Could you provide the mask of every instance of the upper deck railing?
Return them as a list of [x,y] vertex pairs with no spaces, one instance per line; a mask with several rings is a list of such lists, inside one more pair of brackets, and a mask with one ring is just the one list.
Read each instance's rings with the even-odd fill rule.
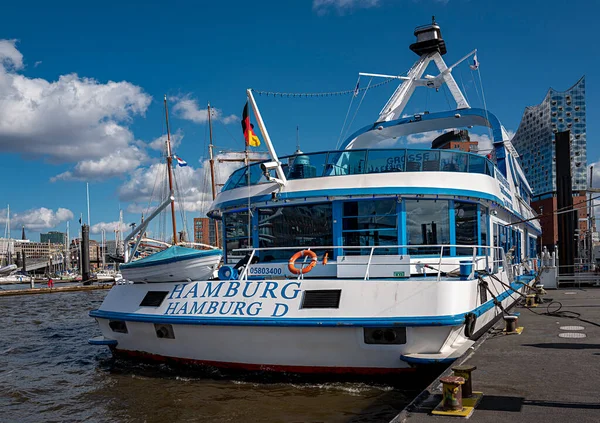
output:
[[[242,252],[248,254],[247,261],[239,277],[240,282],[247,280],[250,274],[250,269],[254,266],[272,265],[277,263],[268,262],[254,264],[253,258],[261,252],[276,250],[282,250],[297,251],[301,249],[310,250],[323,257],[324,253],[335,250],[352,250],[356,251],[369,250],[369,254],[354,257],[362,257],[364,261],[355,261],[347,263],[334,262],[336,266],[359,266],[364,269],[363,280],[370,280],[373,259],[377,257],[376,250],[392,248],[407,250],[412,249],[437,249],[440,253],[427,257],[412,256],[404,254],[395,257],[404,256],[411,258],[408,264],[422,268],[421,276],[429,273],[436,276],[436,280],[440,281],[444,274],[458,276],[457,272],[462,264],[470,264],[467,279],[474,279],[478,272],[497,274],[501,268],[507,272],[510,282],[518,273],[519,263],[513,264],[507,257],[502,247],[498,247],[482,245],[398,245],[396,246],[319,246],[293,247],[243,248],[232,250],[236,252]],[[444,254],[451,248],[460,249],[467,255],[459,257],[448,257]],[[298,260],[298,267],[302,268],[310,262],[305,255],[303,260]],[[296,278],[303,279],[305,274],[301,273]],[[326,264],[327,260],[322,257],[322,263]],[[387,267],[394,267],[388,263]],[[410,272],[406,277],[411,277]]]
[[[450,150],[434,149],[372,149],[368,150],[344,150],[293,155],[280,158],[282,166],[288,180],[304,179],[333,176],[401,172],[428,172],[433,171],[475,173],[494,176],[494,165],[485,157],[476,154]],[[264,174],[259,162],[237,170],[232,174],[223,188],[223,191],[250,185],[255,185],[268,182],[268,178]],[[274,178],[276,174],[271,170]]]

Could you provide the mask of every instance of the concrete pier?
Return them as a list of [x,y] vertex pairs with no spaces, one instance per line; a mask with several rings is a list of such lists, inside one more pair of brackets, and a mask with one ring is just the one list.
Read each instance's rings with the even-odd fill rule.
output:
[[[504,324],[502,320],[476,343],[473,349],[450,366],[469,365],[478,367],[472,374],[472,391],[483,391],[483,398],[469,419],[473,422],[499,422],[503,421],[524,422],[600,422],[600,396],[598,386],[600,379],[600,288],[551,290],[545,297],[546,302],[528,310],[520,305],[510,311],[520,313],[518,326],[525,327],[520,335],[503,333]],[[431,412],[441,401],[441,385],[438,378],[451,375],[453,371],[449,368],[441,375],[391,422],[395,423],[454,422],[460,421],[461,417],[432,416]],[[549,299],[560,303],[549,304]]]

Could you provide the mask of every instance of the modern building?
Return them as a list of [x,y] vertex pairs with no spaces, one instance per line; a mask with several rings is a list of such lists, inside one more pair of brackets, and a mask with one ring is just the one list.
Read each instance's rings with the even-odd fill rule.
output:
[[522,166],[533,191],[532,206],[535,211],[545,216],[540,219],[543,234],[542,243],[553,250],[553,246],[558,242],[557,203],[556,162],[555,133],[570,131],[570,143],[572,191],[574,207],[581,207],[578,212],[580,234],[587,230],[587,207],[585,207],[587,185],[586,126],[585,77],[583,77],[570,88],[561,92],[550,88],[544,99],[539,105],[526,107],[519,127],[511,142],[520,155]]
[[[194,242],[199,243],[207,244],[213,246],[217,246],[217,238],[215,235],[215,221],[210,219],[207,217],[202,217],[198,218],[194,218]],[[219,232],[221,229],[220,222],[217,221],[217,225]]]
[[55,231],[51,231],[47,233],[40,233],[40,242],[42,243],[46,243],[51,242],[49,243],[57,244],[64,243],[65,241],[66,234],[61,232]]
[[[101,267],[102,261],[102,255],[103,253],[101,244],[94,240],[89,240],[89,253],[90,269],[93,270]],[[81,240],[78,238],[76,238],[71,241],[70,248],[70,261],[71,265],[79,269],[81,268],[80,263],[80,248]]]
[[478,142],[474,141],[471,141],[469,134],[467,130],[452,130],[441,135],[432,141],[432,149],[451,149],[468,152],[478,153]]
[[14,240],[15,255],[17,253],[24,254],[26,258],[43,259],[47,259],[64,251],[64,243],[34,242],[27,240]]

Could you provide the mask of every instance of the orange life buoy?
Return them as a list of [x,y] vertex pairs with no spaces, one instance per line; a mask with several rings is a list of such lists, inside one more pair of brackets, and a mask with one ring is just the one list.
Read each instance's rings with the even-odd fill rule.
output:
[[[288,264],[288,268],[291,273],[297,275],[301,274],[305,274],[311,271],[315,266],[317,262],[317,255],[313,251],[309,250],[301,250],[293,255],[289,260]],[[305,257],[307,256],[311,258],[311,260],[307,266],[300,269],[295,267],[295,261],[299,258]]]

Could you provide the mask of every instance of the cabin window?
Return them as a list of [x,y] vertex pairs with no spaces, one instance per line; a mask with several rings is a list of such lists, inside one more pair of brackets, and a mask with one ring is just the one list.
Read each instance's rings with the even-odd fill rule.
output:
[[341,175],[346,175],[361,174],[365,173],[366,165],[366,151],[344,151],[335,153],[330,151],[327,162],[325,176]]
[[291,180],[298,179],[303,179],[319,177],[323,175],[327,157],[327,153],[318,153],[314,154],[304,154],[288,157],[289,169],[286,177]]
[[532,258],[536,258],[537,254],[537,250],[536,246],[537,246],[536,238],[530,236],[529,239],[529,257]]
[[[333,240],[333,230],[332,207],[331,203],[315,204],[297,206],[291,206],[264,208],[258,209],[258,236],[260,248],[291,247],[303,248],[307,247],[332,246]],[[260,252],[261,263],[276,260],[288,260],[297,250],[272,250]],[[326,251],[322,249],[315,250],[320,260]],[[333,251],[328,251],[329,258],[333,258]]]
[[484,157],[475,155],[471,155],[470,157],[469,155],[469,173],[477,173],[486,174],[486,161]]
[[[480,241],[480,245],[488,246],[488,213],[487,208],[481,205],[478,205],[480,212],[479,225]],[[490,254],[489,249],[483,249],[482,254],[486,255]]]
[[457,154],[451,151],[444,151],[440,153],[440,170],[442,171],[463,172],[467,172],[467,166],[468,154]]
[[440,153],[439,151],[427,150],[408,150],[406,166],[406,170],[410,172],[421,171],[439,171]]
[[[398,227],[397,202],[395,198],[393,199],[381,199],[365,201],[352,201],[343,203],[342,235],[344,246],[391,246],[398,245]],[[351,255],[366,255],[370,254],[370,249],[348,249],[344,250],[344,254]],[[374,254],[398,254],[398,248],[379,248],[374,250]]]
[[[450,244],[449,206],[447,201],[440,200],[436,201],[430,200],[405,200],[407,228],[407,239],[408,245],[439,245]],[[435,254],[440,255],[440,247],[422,247],[420,248],[409,248],[409,254],[414,255]],[[450,255],[450,248],[444,248],[444,255]]]
[[232,189],[242,185],[237,185],[243,183],[239,181],[245,176],[246,171],[246,167],[243,167],[233,172],[224,186],[222,190],[222,191],[226,191]]
[[405,170],[406,150],[371,150],[368,154],[368,158],[367,173],[397,172],[402,172]]
[[251,221],[249,221],[249,215],[248,211],[240,211],[242,212],[227,213],[223,216],[225,231],[225,242],[227,262],[236,262],[251,251],[241,252],[233,252],[234,249],[243,248],[249,248],[253,245],[251,232],[248,230],[251,226]]
[[[454,204],[455,226],[455,245],[478,245],[478,235],[477,228],[478,224],[477,215],[477,204],[471,203],[467,203],[456,201]],[[473,248],[457,248],[457,255],[473,256]]]

